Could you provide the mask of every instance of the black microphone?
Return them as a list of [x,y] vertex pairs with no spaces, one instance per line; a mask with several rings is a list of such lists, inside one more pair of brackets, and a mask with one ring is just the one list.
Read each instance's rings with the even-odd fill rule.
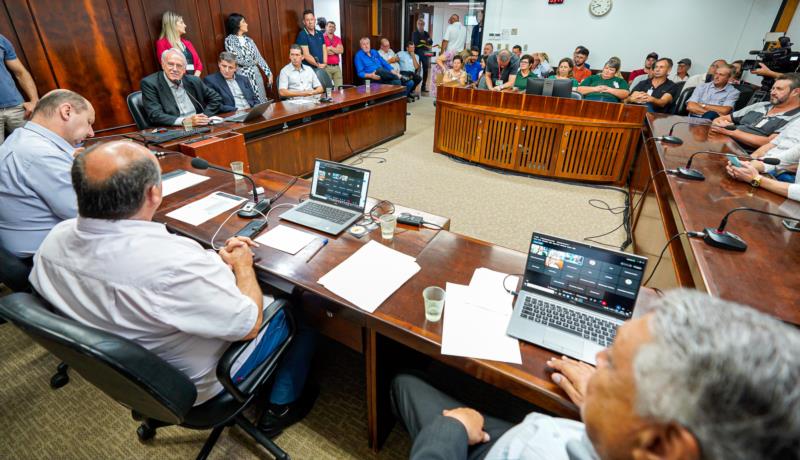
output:
[[651,140],[658,142],[661,142],[669,144],[679,145],[683,145],[683,140],[678,137],[670,135],[665,136],[652,137],[645,140],[645,143]]
[[[706,179],[703,173],[696,169],[691,169],[692,162],[694,157],[699,154],[722,155],[733,155],[740,159],[749,160],[753,160],[755,159],[747,155],[742,155],[734,153],[721,152],[715,151],[704,150],[692,153],[687,162],[686,166],[671,170],[668,170],[668,173],[673,174],[684,179],[701,181]],[[775,165],[780,164],[780,160],[777,158],[764,158],[759,160],[766,164]]]
[[674,129],[677,125],[685,124],[694,125],[707,125],[711,123],[705,119],[701,118],[698,118],[693,121],[683,121],[674,123],[671,127],[668,134],[670,136],[672,136]]
[[[799,218],[769,212],[747,207],[741,207],[730,210],[723,218],[717,228],[708,227],[703,230],[703,241],[711,246],[723,249],[744,252],[747,248],[747,243],[740,237],[730,232],[725,231],[729,216],[734,213],[740,211],[748,211],[777,217],[781,217],[791,221],[796,221],[800,222]],[[786,220],[783,224],[786,225]]]
[[253,202],[256,206],[246,206],[237,212],[237,216],[244,218],[254,218],[260,214],[253,209],[257,209],[262,211],[268,209],[270,205],[269,200],[259,200],[256,184],[250,176],[227,169],[211,164],[207,161],[198,157],[196,157],[191,160],[191,166],[197,169],[205,170],[206,169],[213,169],[229,173],[246,178],[251,183],[253,194]]

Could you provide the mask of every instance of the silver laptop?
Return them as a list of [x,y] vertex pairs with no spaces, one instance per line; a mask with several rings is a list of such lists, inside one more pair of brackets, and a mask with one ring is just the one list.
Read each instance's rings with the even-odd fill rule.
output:
[[265,103],[258,104],[252,108],[248,111],[224,118],[223,121],[230,122],[248,122],[256,119],[262,116],[267,109],[273,101],[268,99]]
[[309,199],[289,211],[282,214],[281,219],[309,227],[333,235],[337,235],[363,216],[366,204],[370,174],[368,170],[342,164],[316,159],[315,163]]
[[509,335],[595,365],[595,355],[613,342],[617,327],[631,318],[642,281],[647,258],[635,255],[596,247],[568,240],[537,233],[533,233],[524,277],[507,331]]

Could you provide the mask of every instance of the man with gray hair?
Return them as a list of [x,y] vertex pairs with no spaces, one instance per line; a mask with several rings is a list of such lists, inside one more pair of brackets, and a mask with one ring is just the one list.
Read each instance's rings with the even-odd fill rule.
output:
[[513,88],[516,77],[519,70],[519,63],[520,59],[506,49],[491,54],[486,61],[486,67],[483,75],[479,83],[479,88],[484,89],[500,91],[509,88]]
[[401,374],[392,382],[392,405],[414,439],[410,459],[567,459],[572,460],[609,459],[755,460],[800,458],[800,330],[753,309],[692,291],[676,290],[654,301],[651,311],[621,326],[612,347],[597,354],[597,368],[564,357],[551,359],[546,364],[553,369],[551,377],[579,407],[583,423],[532,412],[518,425],[470,409],[416,377]]
[[186,74],[186,59],[182,52],[174,48],[163,51],[161,58],[162,70],[147,76],[141,80],[141,89],[145,113],[150,123],[157,126],[180,126],[184,124],[184,120],[191,121],[191,126],[200,126],[209,124],[209,117],[216,114],[220,111],[222,100],[218,93],[207,87],[199,77]]
[[95,119],[95,113],[91,104],[79,94],[68,90],[58,89],[48,93],[37,102],[30,121],[12,133],[0,147],[0,232],[0,246],[21,259],[29,259],[34,254],[45,237],[56,224],[77,214],[77,207],[70,177],[70,171],[77,148],[88,137],[93,136],[92,125]]
[[258,104],[258,99],[248,78],[242,75],[237,73],[237,69],[236,56],[232,53],[226,51],[219,54],[218,62],[219,72],[208,75],[204,80],[205,84],[219,94],[222,100],[220,112],[228,112],[248,109]]

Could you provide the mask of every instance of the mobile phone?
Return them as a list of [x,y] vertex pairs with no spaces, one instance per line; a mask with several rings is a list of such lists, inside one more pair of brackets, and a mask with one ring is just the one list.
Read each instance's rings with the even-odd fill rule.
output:
[[742,164],[736,156],[732,154],[727,154],[726,156],[732,164],[736,167],[740,167],[744,166]]

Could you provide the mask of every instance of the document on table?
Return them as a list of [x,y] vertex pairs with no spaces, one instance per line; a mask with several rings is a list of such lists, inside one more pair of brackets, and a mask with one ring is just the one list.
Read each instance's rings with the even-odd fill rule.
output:
[[175,210],[165,216],[197,226],[224,212],[233,208],[245,201],[247,199],[226,193],[217,191],[207,196]]
[[283,225],[279,226],[260,236],[253,241],[293,255],[297,253],[318,237],[313,234],[295,229],[291,227]]
[[358,307],[371,313],[375,311],[380,305],[409,279],[421,269],[413,257],[406,255],[374,241],[370,241],[344,261],[321,278],[318,282],[335,294],[349,301]]
[[471,293],[472,303],[492,311],[502,314],[509,314],[513,308],[514,296],[505,289],[515,290],[519,280],[519,276],[509,276],[505,273],[498,272],[487,268],[478,268],[475,271],[469,285]]
[[[521,364],[521,354],[518,340],[505,334],[512,312],[512,308],[498,308],[499,295],[493,302],[485,303],[486,298],[481,289],[475,289],[472,285],[468,286],[447,283],[443,325],[441,354]],[[485,272],[478,275],[479,286],[481,278],[497,278],[496,272],[490,273]]]
[[167,196],[171,194],[207,180],[209,179],[209,177],[196,174],[183,170],[177,170],[162,175],[162,196]]

